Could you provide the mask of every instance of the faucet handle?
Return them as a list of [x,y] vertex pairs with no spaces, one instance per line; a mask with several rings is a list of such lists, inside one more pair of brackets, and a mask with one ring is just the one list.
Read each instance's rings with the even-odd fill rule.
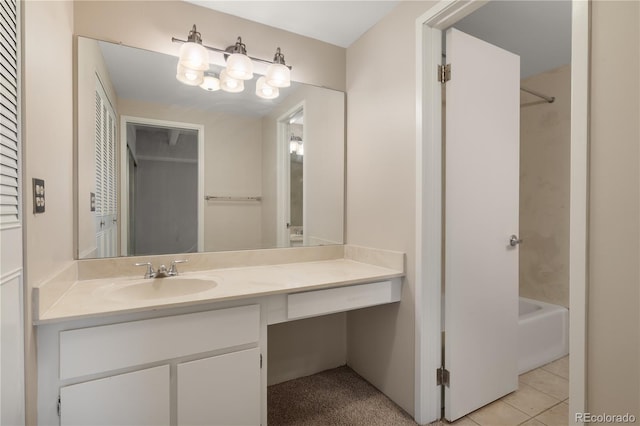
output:
[[155,277],[155,271],[153,270],[152,263],[150,262],[142,262],[140,263],[135,263],[134,266],[147,266],[147,269],[145,273],[144,278],[151,278]]
[[178,270],[177,272],[176,264],[185,263],[189,262],[187,261],[189,260],[173,260],[170,265],[169,274],[170,275],[174,276],[178,275]]

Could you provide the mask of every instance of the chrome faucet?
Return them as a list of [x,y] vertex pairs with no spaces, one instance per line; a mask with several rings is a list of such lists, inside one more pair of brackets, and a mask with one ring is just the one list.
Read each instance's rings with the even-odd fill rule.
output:
[[147,268],[144,277],[145,279],[152,278],[162,278],[175,276],[179,275],[175,264],[185,263],[189,260],[173,260],[170,265],[168,270],[165,265],[161,265],[156,271],[154,270],[151,262],[143,262],[133,264],[136,266],[146,266]]
[[176,265],[182,263],[186,263],[189,261],[185,259],[186,260],[174,260],[171,262],[169,270],[167,274],[170,276],[176,276],[178,275],[178,271],[177,270]]

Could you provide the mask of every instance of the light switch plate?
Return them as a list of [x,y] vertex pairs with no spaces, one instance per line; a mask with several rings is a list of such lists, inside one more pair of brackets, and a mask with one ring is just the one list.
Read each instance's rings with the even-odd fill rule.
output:
[[45,184],[43,179],[33,178],[33,210],[34,214],[45,213]]

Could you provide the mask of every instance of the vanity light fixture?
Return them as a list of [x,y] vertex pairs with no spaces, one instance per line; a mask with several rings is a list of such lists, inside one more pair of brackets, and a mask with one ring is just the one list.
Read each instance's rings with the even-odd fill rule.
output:
[[192,86],[197,86],[202,84],[204,79],[204,71],[196,70],[186,67],[179,63],[178,63],[177,67],[176,78],[184,84]]
[[200,84],[200,87],[205,90],[210,91],[217,91],[221,89],[221,85],[220,80],[216,77],[212,75],[205,75],[202,84]]
[[201,34],[197,31],[195,23],[189,33],[187,41],[181,46],[179,54],[180,55],[179,64],[192,70],[201,71],[206,71],[209,67],[209,62],[207,49],[202,44]]
[[238,93],[244,91],[244,80],[235,79],[229,76],[226,69],[223,69],[220,74],[220,85],[222,90],[226,92],[233,93]]
[[[198,85],[204,89],[210,91],[221,89],[228,92],[236,93],[244,91],[244,81],[253,78],[253,61],[265,63],[269,65],[266,72],[266,76],[259,78],[256,85],[256,94],[260,97],[266,99],[273,99],[279,96],[279,88],[290,86],[290,74],[291,66],[286,65],[280,47],[277,48],[273,61],[247,56],[246,45],[242,42],[242,38],[238,37],[235,44],[224,49],[203,45],[201,35],[194,24],[186,41],[172,38],[172,42],[183,43],[180,49],[180,58],[176,78],[183,83],[194,86]],[[226,69],[220,73],[219,82],[215,83],[215,77],[210,75],[205,76],[203,72],[209,69],[208,51],[214,51],[223,55],[227,63]]]
[[265,76],[262,76],[257,80],[256,85],[256,95],[261,98],[266,99],[276,99],[279,95],[279,90],[277,87],[273,87],[266,82]]
[[301,137],[292,135],[290,138],[290,154],[294,154],[294,153],[301,156],[304,155],[303,141]]
[[225,50],[231,54],[226,58],[227,62],[226,70],[228,76],[240,80],[249,80],[253,78],[253,65],[250,58],[247,56],[246,45],[242,41],[241,37],[238,37],[234,46],[230,46]]
[[268,85],[272,87],[281,88],[290,86],[290,68],[286,66],[284,56],[281,52],[280,46],[278,47],[275,54],[273,62],[267,69],[265,77]]

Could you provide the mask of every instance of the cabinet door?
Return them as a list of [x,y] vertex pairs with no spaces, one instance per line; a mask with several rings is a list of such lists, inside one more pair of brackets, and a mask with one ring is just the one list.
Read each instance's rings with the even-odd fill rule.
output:
[[61,426],[110,425],[162,426],[170,424],[170,367],[166,365],[69,386],[61,388]]
[[259,425],[261,409],[260,398],[261,393],[260,358],[259,348],[254,348],[177,365],[178,389],[178,425],[223,425],[227,426],[238,425]]

